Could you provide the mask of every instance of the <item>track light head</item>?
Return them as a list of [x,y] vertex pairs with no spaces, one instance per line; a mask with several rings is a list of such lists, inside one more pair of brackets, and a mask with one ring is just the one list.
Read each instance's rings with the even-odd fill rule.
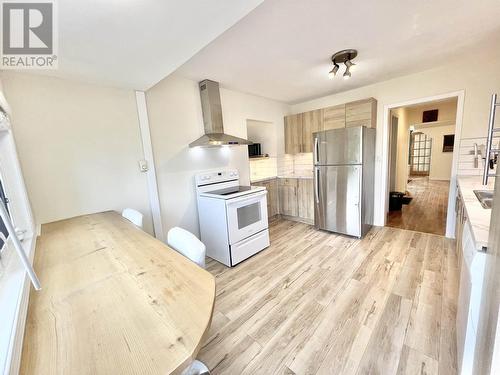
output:
[[331,79],[333,79],[338,71],[339,70],[339,66],[335,63],[333,68],[332,69],[328,74],[328,77]]
[[346,67],[348,68],[350,72],[354,71],[354,67],[357,65],[355,64],[350,60],[347,60],[345,63]]
[[349,66],[348,67],[346,63],[346,69],[343,75],[344,80],[346,80],[350,78],[351,76],[351,74]]

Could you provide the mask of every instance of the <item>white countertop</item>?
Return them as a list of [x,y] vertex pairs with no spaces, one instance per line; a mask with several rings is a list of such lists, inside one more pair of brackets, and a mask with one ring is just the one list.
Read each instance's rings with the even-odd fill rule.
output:
[[486,209],[482,207],[473,190],[494,190],[494,179],[490,179],[488,186],[482,186],[482,176],[470,176],[465,177],[457,177],[458,184],[464,203],[465,208],[477,249],[481,249],[483,247],[487,247],[488,243],[489,230],[491,214],[491,209]]
[[261,182],[270,180],[275,179],[278,177],[276,176],[255,176],[250,178],[250,182],[253,183]]
[[310,175],[305,174],[301,175],[293,174],[279,174],[281,175],[273,176],[265,176],[251,177],[250,183],[254,183],[261,182],[277,178],[286,178],[307,179],[312,179],[314,175],[310,174]]
[[305,179],[313,179],[313,175],[311,171],[311,174],[299,174],[301,175],[295,174],[288,174],[278,175],[278,178],[288,178]]

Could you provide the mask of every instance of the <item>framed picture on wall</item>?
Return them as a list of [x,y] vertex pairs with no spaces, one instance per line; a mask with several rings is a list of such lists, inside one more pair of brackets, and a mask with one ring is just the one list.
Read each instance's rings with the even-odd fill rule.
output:
[[454,134],[450,134],[452,135],[444,135],[443,140],[443,152],[453,152],[454,146]]

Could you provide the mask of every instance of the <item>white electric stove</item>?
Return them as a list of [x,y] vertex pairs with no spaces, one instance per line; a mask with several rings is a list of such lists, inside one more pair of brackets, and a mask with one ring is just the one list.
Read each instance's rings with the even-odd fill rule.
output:
[[241,186],[238,171],[224,169],[197,174],[195,178],[196,182],[198,209],[201,236],[201,240],[207,248],[207,256],[231,267],[237,264],[268,247],[270,243],[269,238],[267,210],[267,191],[265,187]]

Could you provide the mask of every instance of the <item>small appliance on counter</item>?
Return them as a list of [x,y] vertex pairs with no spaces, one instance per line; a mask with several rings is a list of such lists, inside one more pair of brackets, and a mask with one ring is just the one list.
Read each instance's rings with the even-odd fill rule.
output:
[[195,175],[201,240],[205,244],[207,256],[224,264],[228,267],[232,267],[266,248],[270,245],[268,225],[267,206],[267,191],[265,187],[255,186],[240,186],[238,170],[215,170]]
[[248,146],[248,152],[249,158],[254,158],[263,156],[261,152],[261,144],[259,143],[254,143],[249,145]]

